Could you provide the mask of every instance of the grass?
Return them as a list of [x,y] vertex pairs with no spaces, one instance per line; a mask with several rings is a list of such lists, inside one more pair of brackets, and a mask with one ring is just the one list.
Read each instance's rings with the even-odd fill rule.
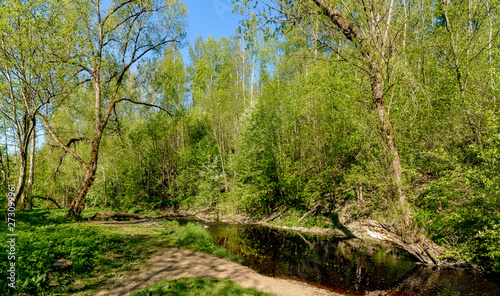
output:
[[216,246],[211,235],[200,225],[189,223],[186,226],[180,227],[176,221],[173,221],[167,224],[166,232],[170,232],[176,239],[177,246],[184,248],[190,249],[196,251],[205,253],[215,255],[219,257],[227,258],[233,261],[237,261],[237,258],[233,257],[230,253],[223,248]]
[[[52,210],[38,209],[33,211],[16,213],[16,255],[15,262],[17,267],[16,274],[17,278],[16,293],[20,295],[58,294],[87,288],[78,284],[84,279],[111,272],[120,272],[133,269],[137,262],[148,258],[154,250],[153,246],[155,241],[151,236],[145,235],[128,236],[121,230],[100,225],[76,223],[64,219],[66,210]],[[52,268],[53,262],[59,259],[66,259],[72,262],[71,267],[63,271],[57,271]],[[2,277],[0,281],[0,295],[7,295],[12,292],[6,285],[6,279]],[[10,263],[5,255],[0,260],[0,268],[6,268]],[[0,227],[0,231],[5,237],[7,232],[6,226],[3,222]],[[0,241],[0,247],[7,248],[6,241]]]
[[131,294],[133,296],[196,296],[202,295],[207,296],[231,296],[235,295],[248,296],[271,296],[272,294],[256,291],[251,289],[243,288],[232,281],[212,279],[213,278],[182,278],[175,280],[166,280],[160,281],[144,289],[139,290]]
[[[202,226],[191,224],[182,227],[175,221],[165,221],[156,226],[127,225],[119,228],[110,226],[82,223],[65,219],[66,210],[50,209],[36,209],[31,211],[16,213],[16,270],[17,282],[15,295],[59,295],[65,293],[85,293],[89,295],[98,291],[105,285],[108,278],[119,276],[131,270],[138,270],[158,248],[177,246],[232,259],[229,253],[214,244],[212,238]],[[72,261],[72,265],[68,270],[60,271],[53,270],[52,265],[56,259],[67,259]],[[1,277],[0,282],[0,295],[9,295],[13,292],[7,285],[6,277]],[[0,269],[7,270],[10,263],[6,256],[0,256]],[[91,216],[99,210],[85,210],[82,214],[83,219]],[[4,238],[7,233],[7,224],[0,223],[0,233]],[[7,249],[7,240],[0,240],[0,248]]]

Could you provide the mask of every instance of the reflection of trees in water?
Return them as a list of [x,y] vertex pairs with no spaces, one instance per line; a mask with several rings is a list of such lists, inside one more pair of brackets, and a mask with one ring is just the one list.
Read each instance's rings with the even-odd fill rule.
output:
[[319,237],[256,226],[240,227],[231,226],[221,228],[214,233],[218,243],[225,246],[229,251],[244,258],[244,264],[263,274],[274,276],[283,276],[296,277],[332,288],[347,293],[369,295],[500,295],[499,284],[493,284],[494,280],[484,281],[484,277],[469,270],[436,268],[414,264],[409,257],[388,245],[374,245],[365,241],[357,239],[338,240]]
[[217,235],[219,243],[224,241],[227,249],[244,257],[244,264],[257,271],[267,275],[296,277],[334,288],[340,288],[346,291],[356,292],[391,287],[403,279],[413,266],[412,262],[392,250],[369,244],[359,240],[348,240],[326,239],[316,236],[289,233],[285,231],[260,227],[253,227],[231,232],[225,232],[221,237],[221,232]]
[[464,295],[500,295],[500,283],[498,277],[496,285],[493,281],[487,281],[484,275],[477,271],[468,269],[454,268],[441,268],[422,265],[415,267],[411,274],[396,287],[391,290],[391,294],[396,295],[441,295],[445,296]]

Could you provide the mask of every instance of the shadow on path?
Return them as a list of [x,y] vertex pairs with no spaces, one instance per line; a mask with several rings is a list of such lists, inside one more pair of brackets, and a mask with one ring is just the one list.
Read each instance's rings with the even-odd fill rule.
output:
[[290,280],[267,277],[259,274],[248,268],[221,258],[193,251],[174,248],[166,248],[153,255],[149,261],[150,267],[133,273],[130,277],[124,278],[115,278],[108,280],[107,289],[96,294],[101,296],[105,295],[114,296],[129,295],[132,291],[143,288],[160,280],[167,279],[176,279],[188,277],[209,277],[224,280],[231,280],[243,287],[275,294],[279,296],[333,296],[338,294],[317,288],[304,283]]

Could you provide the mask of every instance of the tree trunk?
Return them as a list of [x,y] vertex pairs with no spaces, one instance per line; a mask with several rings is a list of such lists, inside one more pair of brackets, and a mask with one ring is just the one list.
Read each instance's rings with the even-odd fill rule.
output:
[[3,161],[3,154],[1,150],[0,151],[0,167],[2,175],[2,182],[3,188],[7,199],[8,187],[9,177],[8,170],[6,167],[6,166]]
[[26,191],[27,198],[27,202],[29,206],[30,211],[32,207],[32,188],[34,180],[34,164],[36,137],[36,131],[34,128],[33,133],[31,140],[30,149],[30,163],[28,175],[27,192]]
[[379,127],[384,144],[388,159],[389,168],[394,192],[397,196],[404,225],[405,226],[410,226],[410,219],[411,214],[408,210],[406,195],[403,190],[402,185],[403,176],[402,175],[402,168],[396,142],[396,137],[391,123],[389,117],[389,113],[386,106],[383,89],[384,87],[383,77],[378,64],[375,60],[370,62],[371,82],[373,100],[378,117]]
[[[399,210],[402,216],[404,228],[411,227],[411,214],[408,208],[407,199],[402,187],[402,169],[399,155],[397,147],[395,133],[392,127],[384,97],[384,78],[383,67],[380,62],[386,59],[386,47],[388,43],[390,23],[394,2],[395,1],[391,0],[389,5],[385,31],[383,34],[377,31],[375,25],[380,22],[377,17],[372,14],[372,18],[371,22],[372,26],[370,36],[362,36],[343,16],[331,3],[325,0],[312,0],[340,31],[349,40],[356,46],[366,63],[370,79],[372,94],[372,100],[374,104],[378,119],[378,127],[380,131],[388,158],[390,175],[392,180],[394,192],[398,198]],[[378,44],[379,48],[376,47],[378,40],[380,40]]]
[[81,213],[85,206],[87,194],[95,179],[95,170],[87,169],[84,181],[81,186],[78,190],[70,205],[66,218],[70,218],[74,216],[80,216]]
[[23,195],[24,190],[25,186],[27,167],[27,155],[26,151],[20,151],[19,154],[20,159],[19,170],[19,174],[16,188],[15,193],[15,204],[17,205],[20,200]]
[[85,207],[86,201],[86,197],[95,179],[95,175],[97,170],[97,166],[99,145],[99,141],[93,141],[91,145],[91,154],[89,164],[85,167],[86,171],[85,177],[83,182],[81,186],[78,190],[70,205],[66,218],[70,218],[74,216],[80,216],[81,212]]
[[34,127],[33,128],[33,132],[32,136],[30,140],[30,152],[29,157],[30,159],[28,173],[28,180],[26,186],[25,184],[26,190],[21,191],[20,204],[22,208],[22,210],[31,209],[31,196],[33,180],[34,163],[35,143],[36,139],[36,135]]

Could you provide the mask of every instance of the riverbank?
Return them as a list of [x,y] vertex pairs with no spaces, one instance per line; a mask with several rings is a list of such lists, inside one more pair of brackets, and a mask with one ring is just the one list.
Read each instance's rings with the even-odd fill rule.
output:
[[[295,221],[289,217],[282,219],[279,216],[275,221],[269,222],[264,219],[258,219],[242,214],[234,214],[230,213],[223,215],[215,214],[197,213],[196,217],[207,222],[213,222],[217,221],[226,223],[237,224],[256,224],[272,228],[285,230],[308,234],[325,236],[342,239],[353,238],[357,238],[362,240],[387,246],[391,245],[401,249],[409,253],[418,262],[431,266],[468,268],[483,271],[479,266],[475,266],[464,261],[453,258],[449,254],[449,250],[436,244],[422,234],[419,234],[420,238],[416,241],[406,242],[398,233],[397,229],[390,225],[384,225],[375,220],[359,221],[354,221],[344,225],[338,223],[334,224],[328,221],[329,228],[313,226],[300,226],[301,223]],[[190,215],[186,210],[183,215]]]
[[[184,278],[211,278],[231,281],[242,287],[279,296],[339,296],[340,294],[315,287],[303,282],[266,276],[258,273],[249,268],[224,258],[192,250],[206,250],[203,241],[206,237],[202,227],[189,224],[184,227],[175,226],[176,222],[166,222],[160,223],[160,220],[145,219],[147,220],[117,221],[89,221],[84,224],[95,224],[121,230],[127,234],[134,235],[141,233],[162,233],[175,231],[186,228],[186,232],[181,231],[182,235],[177,235],[175,246],[183,245],[189,249],[180,249],[169,244],[166,248],[158,248],[154,254],[143,264],[137,269],[121,273],[117,276],[108,279],[99,285],[105,289],[95,290],[97,295],[108,295],[112,296],[125,295],[131,295],[139,289],[143,289],[161,280],[174,280]],[[85,293],[74,293],[75,296],[86,295]]]
[[109,279],[106,284],[106,289],[100,291],[96,296],[121,296],[130,295],[131,292],[141,289],[161,280],[170,279],[168,280],[183,278],[213,278],[223,280],[230,280],[243,287],[280,296],[340,296],[340,294],[317,288],[302,282],[295,281],[264,276],[248,268],[233,262],[218,257],[183,249],[173,248],[164,248],[155,253],[147,262],[147,267],[131,272],[122,275],[122,277],[114,278]]
[[[423,234],[420,229],[413,229],[410,239],[408,240],[401,236],[397,228],[391,225],[383,224],[375,220],[359,221],[350,222],[349,224],[343,225],[338,221],[335,223],[320,215],[314,218],[316,220],[300,223],[303,217],[297,220],[291,213],[291,216],[286,216],[281,212],[265,219],[258,219],[244,214],[226,213],[222,215],[219,211],[210,213],[210,208],[206,208],[194,212],[186,210],[178,212],[170,212],[153,215],[140,215],[132,213],[118,213],[111,211],[102,212],[95,215],[90,218],[90,220],[112,218],[132,218],[136,219],[151,218],[161,218],[174,219],[178,218],[193,219],[199,219],[205,222],[220,222],[234,224],[260,225],[273,228],[309,234],[326,236],[341,239],[356,238],[381,244],[391,244],[409,253],[416,261],[428,265],[435,265],[443,267],[463,267],[481,270],[481,268],[468,264],[463,260],[457,260],[449,255],[450,253],[447,249],[434,243]],[[329,225],[328,229],[324,227],[310,226],[313,221],[320,222],[321,225]]]

